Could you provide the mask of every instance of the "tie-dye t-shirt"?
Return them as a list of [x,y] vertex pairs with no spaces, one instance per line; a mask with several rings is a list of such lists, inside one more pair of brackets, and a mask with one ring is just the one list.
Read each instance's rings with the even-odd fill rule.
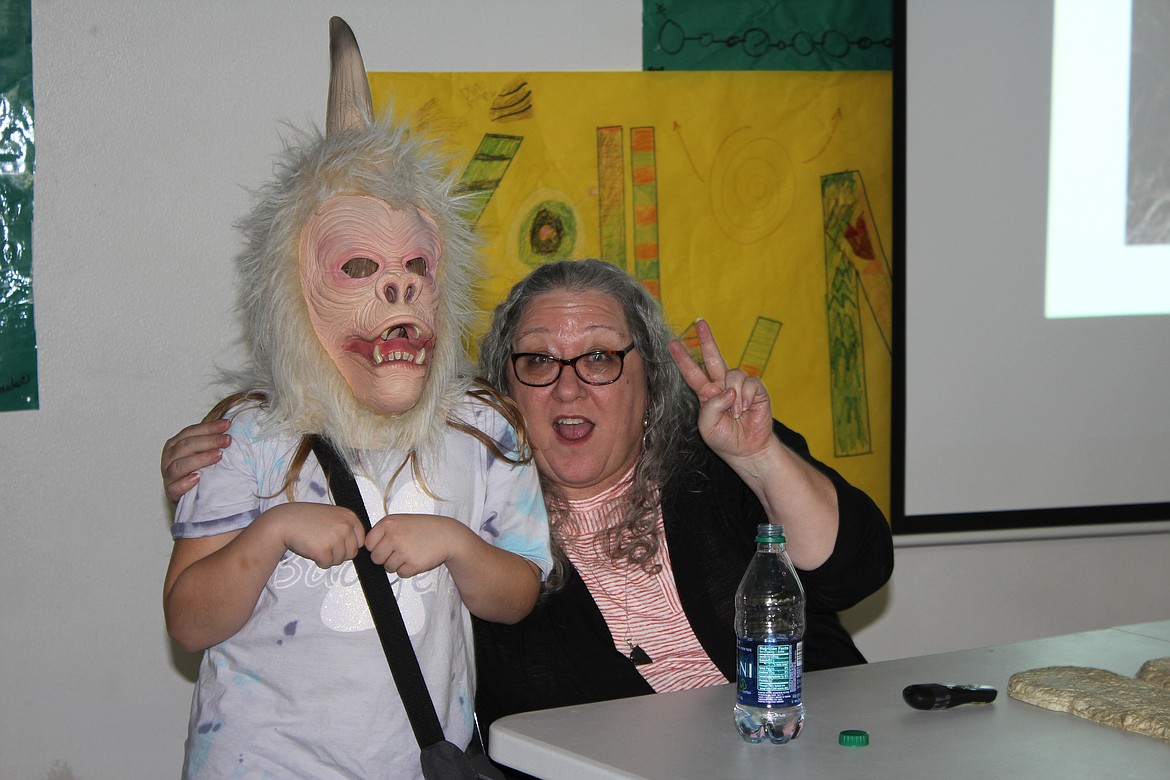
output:
[[[287,551],[267,582],[249,621],[236,635],[205,651],[193,697],[183,776],[187,778],[420,778],[419,750],[392,679],[352,562],[326,569]],[[409,464],[386,491],[384,487],[404,457],[382,457],[381,474],[355,473],[372,523],[391,513],[424,513],[455,517],[491,544],[528,558],[546,575],[551,565],[547,520],[535,467],[501,461],[473,436],[448,428],[440,451],[422,459],[425,490],[415,481]],[[243,529],[264,510],[288,500],[281,489],[297,438],[263,435],[266,412],[252,407],[235,414],[231,428],[232,442],[217,465],[203,470],[199,484],[179,501],[172,533],[176,539],[204,537]],[[475,680],[470,617],[445,566],[408,578],[388,574],[447,739],[460,746],[471,737]],[[515,432],[495,410],[469,398],[456,414],[496,440],[506,452],[515,448]],[[310,454],[294,489],[298,501],[332,503],[319,464]]]

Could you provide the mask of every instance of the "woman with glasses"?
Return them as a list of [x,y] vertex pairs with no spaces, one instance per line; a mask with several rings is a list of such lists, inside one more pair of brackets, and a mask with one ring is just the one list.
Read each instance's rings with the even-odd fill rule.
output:
[[482,729],[495,718],[517,712],[735,681],[734,592],[754,550],[755,525],[768,521],[784,524],[789,550],[807,592],[808,624],[804,647],[806,670],[865,662],[836,615],[877,590],[892,573],[892,546],[888,523],[871,499],[811,456],[802,437],[772,419],[770,401],[761,380],[727,368],[705,321],[697,325],[705,366],[698,366],[664,323],[660,306],[637,280],[608,262],[585,260],[544,264],[520,281],[496,309],[479,351],[480,370],[490,384],[512,395],[523,413],[548,506],[556,565],[536,610],[515,626],[476,621],[478,683],[477,712]]
[[[480,728],[510,713],[724,683],[735,679],[734,592],[755,548],[755,528],[760,521],[781,523],[807,594],[806,670],[865,662],[836,615],[882,587],[893,569],[889,524],[869,497],[812,457],[802,436],[773,420],[769,396],[760,380],[727,368],[705,321],[697,325],[703,356],[701,368],[672,336],[658,304],[637,280],[610,263],[585,259],[544,264],[517,283],[496,310],[479,352],[480,370],[491,385],[512,395],[523,413],[549,510],[555,565],[534,613],[513,626],[475,621]],[[212,460],[225,442],[215,430],[193,425],[169,441],[162,456],[168,493],[174,499],[193,484],[191,472]]]

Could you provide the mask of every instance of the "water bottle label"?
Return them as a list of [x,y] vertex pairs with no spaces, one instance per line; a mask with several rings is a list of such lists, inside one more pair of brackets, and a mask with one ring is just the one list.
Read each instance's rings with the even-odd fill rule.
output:
[[743,705],[757,707],[789,707],[801,704],[801,681],[803,669],[803,641],[787,642],[783,641],[762,642],[742,637],[738,640],[737,687],[737,701]]

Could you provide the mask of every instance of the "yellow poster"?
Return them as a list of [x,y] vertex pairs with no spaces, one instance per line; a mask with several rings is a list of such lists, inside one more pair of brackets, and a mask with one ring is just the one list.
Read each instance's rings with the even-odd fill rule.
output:
[[728,363],[761,376],[772,397],[774,416],[807,437],[813,454],[869,493],[888,515],[890,500],[891,357],[892,78],[890,72],[370,73],[375,105],[448,141],[461,188],[476,194],[474,214],[488,264],[484,304],[489,309],[532,267],[554,259],[598,257],[628,269],[661,301],[669,324],[687,341],[697,317],[709,321]]

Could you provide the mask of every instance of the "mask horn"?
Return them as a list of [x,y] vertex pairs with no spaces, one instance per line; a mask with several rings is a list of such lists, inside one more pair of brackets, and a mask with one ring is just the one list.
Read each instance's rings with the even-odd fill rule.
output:
[[330,44],[331,72],[326,119],[326,135],[349,129],[365,129],[373,120],[373,106],[369,85],[357,41],[349,25],[339,17],[331,17],[330,22]]

